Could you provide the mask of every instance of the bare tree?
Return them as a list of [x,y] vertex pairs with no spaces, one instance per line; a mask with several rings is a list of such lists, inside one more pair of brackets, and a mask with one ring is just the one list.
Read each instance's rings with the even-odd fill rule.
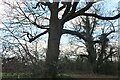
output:
[[[69,2],[61,1],[61,0],[56,2],[52,2],[48,0],[45,0],[41,1],[34,1],[36,2],[31,1],[31,3],[27,2],[28,1],[22,2],[15,2],[16,6],[13,6],[12,4],[5,2],[7,4],[11,7],[13,12],[11,12],[16,14],[11,14],[13,20],[11,21],[17,24],[29,24],[29,27],[34,26],[32,27],[36,27],[40,29],[47,29],[44,32],[37,35],[33,37],[29,38],[30,43],[42,35],[48,32],[48,45],[46,55],[46,63],[45,76],[48,77],[56,77],[57,75],[57,70],[56,68],[59,54],[59,50],[60,40],[63,33],[65,33],[70,32],[68,33],[77,35],[74,31],[66,30],[62,29],[64,28],[64,24],[70,20],[71,20],[79,16],[90,16],[95,17],[99,19],[106,20],[112,20],[116,19],[120,17],[120,14],[118,14],[112,17],[104,17],[95,13],[91,13],[87,12],[96,2],[86,2],[86,5],[84,7],[80,7],[80,0],[73,0],[75,1],[70,0]],[[41,20],[48,22],[40,25],[41,21]],[[58,17],[61,10],[63,12],[60,18]],[[83,37],[80,34],[78,35],[81,37]],[[26,10],[24,9],[25,7],[26,9]],[[92,57],[91,59],[93,59]],[[34,5],[35,4],[37,5]]]
[[[76,21],[77,22],[73,24],[74,28],[73,29],[74,31],[73,32],[71,31],[72,32],[68,31],[65,32],[69,34],[76,35],[76,36],[73,37],[75,37],[75,39],[77,35],[77,40],[78,41],[83,40],[84,42],[85,43],[81,43],[86,46],[86,48],[88,55],[86,54],[87,55],[82,54],[82,55],[80,53],[80,56],[83,56],[83,55],[87,57],[85,58],[88,58],[88,60],[91,65],[93,69],[94,74],[95,73],[99,65],[100,66],[105,60],[109,60],[107,59],[114,54],[118,54],[116,53],[117,51],[113,46],[109,45],[110,39],[112,38],[109,38],[107,37],[111,35],[111,34],[116,32],[115,29],[115,27],[112,22],[108,21],[107,23],[107,27],[105,24],[105,23],[101,25],[101,23],[97,23],[100,21],[93,17],[80,17],[82,18],[78,18],[78,22]],[[95,33],[98,29],[97,27],[101,27],[104,26],[104,29],[103,27],[101,31],[100,28],[99,31],[96,35]],[[115,36],[113,34],[112,39]],[[74,43],[75,43],[75,41],[71,41]],[[80,43],[80,45],[77,43],[80,47],[81,45]],[[72,38],[72,39],[73,40],[74,38]],[[97,45],[98,44],[100,45]]]

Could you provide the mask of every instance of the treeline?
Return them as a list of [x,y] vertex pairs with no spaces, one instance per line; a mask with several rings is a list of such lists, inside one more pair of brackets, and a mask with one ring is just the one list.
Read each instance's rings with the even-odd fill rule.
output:
[[84,59],[78,58],[75,60],[66,59],[68,58],[66,57],[65,56],[64,61],[59,60],[61,61],[59,61],[60,66],[59,64],[59,69],[57,69],[64,73],[72,72],[82,74],[96,74],[111,75],[117,75],[118,73],[118,62],[107,60],[101,64],[102,65],[98,67],[100,68],[96,68],[96,73],[93,72],[93,68],[87,59]]
[[[74,60],[73,60],[69,58],[66,56],[64,57],[59,59],[57,66],[58,74],[66,73],[70,73],[85,74],[90,74],[94,73],[94,74],[110,75],[117,75],[118,73],[118,61],[114,62],[116,61],[107,60],[103,62],[99,68],[100,69],[95,69],[97,70],[96,73],[93,72],[93,68],[87,59],[87,58],[76,57],[78,58]],[[9,59],[8,58],[4,59],[3,60],[2,69],[3,73],[27,73],[25,74],[29,73],[32,74],[27,76],[36,77],[40,77],[45,73],[43,72],[45,68],[44,67],[45,61],[40,60],[40,61],[36,63],[32,63],[28,61],[30,63],[27,63],[18,59],[14,58]],[[25,77],[27,77],[26,75]]]

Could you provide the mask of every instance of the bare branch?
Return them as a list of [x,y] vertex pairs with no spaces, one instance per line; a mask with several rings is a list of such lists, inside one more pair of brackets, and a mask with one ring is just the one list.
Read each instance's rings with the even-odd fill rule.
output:
[[112,17],[104,17],[96,14],[88,13],[81,13],[80,15],[86,16],[90,16],[95,17],[99,19],[106,20],[114,20],[119,18],[120,17],[120,13]]
[[[19,8],[22,12],[26,19],[28,19],[30,23],[31,23],[37,27],[43,29],[49,29],[47,28],[46,27],[46,26],[42,26],[38,25],[35,21],[31,21],[29,18],[22,9],[19,5],[18,3],[17,3],[19,7]],[[47,27],[48,27],[49,26],[47,26]]]
[[63,15],[62,16],[62,17],[66,16],[69,12],[71,7],[71,2],[63,2],[63,5],[67,7],[66,8]]
[[111,56],[116,52],[119,52],[117,51],[113,51],[114,48],[112,47],[111,46],[109,54],[101,61],[103,61],[107,59]]
[[48,6],[50,9],[50,2],[49,1],[45,2],[40,1],[40,2],[37,3],[35,7],[32,8],[36,9],[41,3],[41,5]]
[[39,25],[35,22],[32,23],[32,24],[39,28],[44,29],[48,29],[49,25],[40,25],[42,26]]
[[18,42],[25,52],[27,54],[29,54],[25,47],[23,45],[20,41],[14,34],[8,27],[8,26],[3,23],[8,30],[12,35]]
[[75,35],[81,39],[85,40],[86,42],[86,38],[84,37],[85,36],[80,33],[80,32],[69,30],[63,29],[62,34],[68,34]]
[[74,2],[72,8],[71,13],[70,11],[71,14],[75,12],[78,4],[80,2]]
[[84,12],[88,10],[89,8],[90,10],[90,7],[96,2],[90,2],[86,5],[87,6],[78,11],[78,14],[80,12]]
[[120,13],[112,17],[104,17],[99,15],[95,13],[96,14],[92,13],[85,13],[85,11],[86,11],[95,3],[91,3],[91,1],[86,7],[76,12],[71,14],[67,14],[66,17],[64,17],[62,21],[63,23],[68,21],[78,16],[91,16],[99,19],[106,20],[114,20],[119,18],[120,17]]
[[58,10],[58,12],[65,8],[65,5],[61,6]]
[[92,28],[90,32],[90,34],[92,34],[96,26],[97,22],[96,18],[93,19],[93,24]]
[[69,13],[64,17],[62,21],[63,21],[63,23],[68,21],[76,17],[81,15],[81,13],[83,13],[89,9],[93,4],[94,3],[96,2],[90,2],[85,6],[87,7],[85,7],[80,10],[76,12],[75,13],[76,9],[76,8],[79,2],[74,2],[71,12]]
[[39,34],[33,38],[31,38],[30,37],[29,42],[31,42],[43,35],[47,33],[49,31],[47,30],[45,31],[44,32]]

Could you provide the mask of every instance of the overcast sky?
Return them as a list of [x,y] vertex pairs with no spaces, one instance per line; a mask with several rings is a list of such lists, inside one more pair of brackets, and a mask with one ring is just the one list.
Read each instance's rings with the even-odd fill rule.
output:
[[[107,10],[111,10],[117,8],[118,7],[118,3],[120,0],[105,0],[106,5],[104,6],[108,6],[106,8]],[[2,0],[0,0],[0,20],[4,19],[3,18],[4,10],[5,8],[2,2]],[[66,42],[64,41],[68,42],[65,40],[69,40],[63,37],[62,38],[62,42]],[[4,26],[1,24],[1,20],[0,22],[0,28]],[[10,1],[11,1],[12,0],[10,0]],[[120,4],[119,3],[119,5],[120,5]]]
[[[120,0],[102,0],[105,1],[106,5],[104,6],[107,6],[105,10],[109,10],[107,11],[114,9],[118,7],[118,3]],[[4,18],[3,13],[4,15],[4,10],[5,8],[2,2],[2,0],[0,0],[0,28],[4,26],[1,24],[1,20]],[[7,0],[10,1],[12,0]],[[120,5],[120,4],[119,3],[119,5]]]
[[[103,6],[106,6],[106,9],[103,9],[107,11],[112,10],[112,9],[116,9],[118,7],[118,5],[120,5],[120,4],[117,3],[120,1],[120,0],[102,0],[105,1],[106,5]],[[4,5],[3,5],[2,0],[0,0],[0,28],[4,26],[1,24],[1,20],[3,20],[4,19],[4,16],[3,15],[4,15],[4,9],[5,9]],[[9,1],[9,0],[8,0]],[[11,1],[11,0],[10,0]]]
[[[118,7],[118,3],[120,0],[104,0],[105,1],[106,5],[107,6],[106,9],[111,9],[111,8],[115,8]],[[2,18],[3,16],[4,9],[5,8],[2,2],[2,0],[0,0],[0,18]],[[9,1],[9,0],[8,0]],[[11,1],[11,0],[10,0]]]

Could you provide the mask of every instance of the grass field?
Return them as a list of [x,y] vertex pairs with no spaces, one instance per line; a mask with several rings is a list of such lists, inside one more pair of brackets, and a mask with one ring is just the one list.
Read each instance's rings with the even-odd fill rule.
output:
[[[118,77],[118,76],[105,75],[101,75],[89,74],[79,74],[75,73],[77,74],[73,73],[61,73],[60,75],[59,73],[59,78],[63,78],[60,80],[69,78],[71,80],[77,79],[78,80],[120,80]],[[2,73],[2,77],[3,79],[6,78],[30,78],[30,73]]]
[[88,74],[74,74],[66,73],[68,74],[64,74],[62,75],[69,76],[70,76],[74,78],[118,78],[118,76],[105,75],[100,75]]
[[30,73],[2,73],[2,78],[19,78],[21,77],[26,78],[24,77],[29,77]]

